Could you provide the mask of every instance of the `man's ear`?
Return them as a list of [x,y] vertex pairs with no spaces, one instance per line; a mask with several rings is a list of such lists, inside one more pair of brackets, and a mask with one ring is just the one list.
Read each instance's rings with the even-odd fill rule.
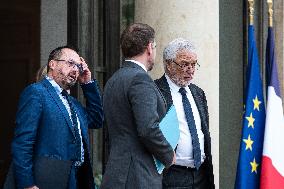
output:
[[147,47],[147,51],[150,56],[153,52],[152,43],[150,43],[152,42],[148,43]]
[[54,60],[50,60],[48,64],[49,68],[49,69],[53,70],[55,68],[56,64],[56,62]]
[[165,70],[170,71],[171,71],[171,65],[168,63],[166,63],[165,68]]

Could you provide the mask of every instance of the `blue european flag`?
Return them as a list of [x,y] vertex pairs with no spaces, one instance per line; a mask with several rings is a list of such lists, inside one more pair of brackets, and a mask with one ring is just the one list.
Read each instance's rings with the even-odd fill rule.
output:
[[262,82],[260,74],[260,69],[257,51],[254,34],[254,29],[253,25],[249,25],[248,32],[248,55],[247,78],[246,92],[245,107],[245,111],[243,117],[243,123],[238,164],[235,185],[235,189],[259,189],[260,174],[263,144],[263,140],[265,123],[265,105],[264,101],[263,94]]

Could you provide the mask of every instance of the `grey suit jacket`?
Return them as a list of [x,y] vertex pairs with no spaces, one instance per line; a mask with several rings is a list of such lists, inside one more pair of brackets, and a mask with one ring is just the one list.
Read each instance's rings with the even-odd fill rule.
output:
[[101,187],[102,189],[121,188],[142,189],[153,188],[157,189],[162,188],[161,175],[158,174],[152,156],[153,155],[168,167],[172,163],[173,150],[164,137],[159,127],[159,123],[166,112],[166,104],[162,96],[153,81],[143,69],[135,63],[126,61],[123,65],[108,81],[105,87],[103,99],[103,105],[109,134],[110,146],[110,153]]
[[[205,166],[206,164],[207,172],[210,182],[210,186],[207,187],[211,189],[216,187],[214,186],[213,167],[212,163],[211,146],[211,140],[209,130],[209,118],[207,102],[205,94],[203,90],[197,86],[193,84],[191,84],[188,86],[192,94],[198,109],[200,115],[201,121],[201,128],[204,135],[204,147],[206,158],[204,162]],[[165,75],[164,75],[159,79],[155,80],[155,82],[158,87],[166,100],[168,106],[166,107],[170,108],[173,103],[169,85],[167,82]]]

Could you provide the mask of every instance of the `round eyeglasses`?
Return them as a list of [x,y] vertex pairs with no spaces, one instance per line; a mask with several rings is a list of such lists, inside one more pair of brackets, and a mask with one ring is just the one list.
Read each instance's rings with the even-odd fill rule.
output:
[[193,69],[197,69],[197,71],[200,66],[198,62],[197,63],[197,59],[196,61],[188,62],[183,61],[183,63],[182,64],[178,64],[176,61],[172,60],[173,64],[174,63],[182,69],[184,69],[182,70],[190,68]]
[[58,59],[54,59],[55,61],[59,61],[66,62],[70,68],[77,68],[79,70],[80,74],[84,71],[83,70],[82,64],[78,63],[73,60],[68,60]]

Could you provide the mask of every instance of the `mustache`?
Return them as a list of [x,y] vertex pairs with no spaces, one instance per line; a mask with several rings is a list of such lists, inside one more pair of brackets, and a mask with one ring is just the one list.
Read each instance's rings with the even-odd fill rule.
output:
[[[65,81],[63,82],[69,85],[73,85],[72,86],[78,81],[78,77],[77,79],[76,74],[68,73],[70,74],[64,74],[62,70],[59,70],[58,73],[58,77],[60,77],[62,81]],[[69,82],[68,83],[69,78],[72,78],[73,81]]]

